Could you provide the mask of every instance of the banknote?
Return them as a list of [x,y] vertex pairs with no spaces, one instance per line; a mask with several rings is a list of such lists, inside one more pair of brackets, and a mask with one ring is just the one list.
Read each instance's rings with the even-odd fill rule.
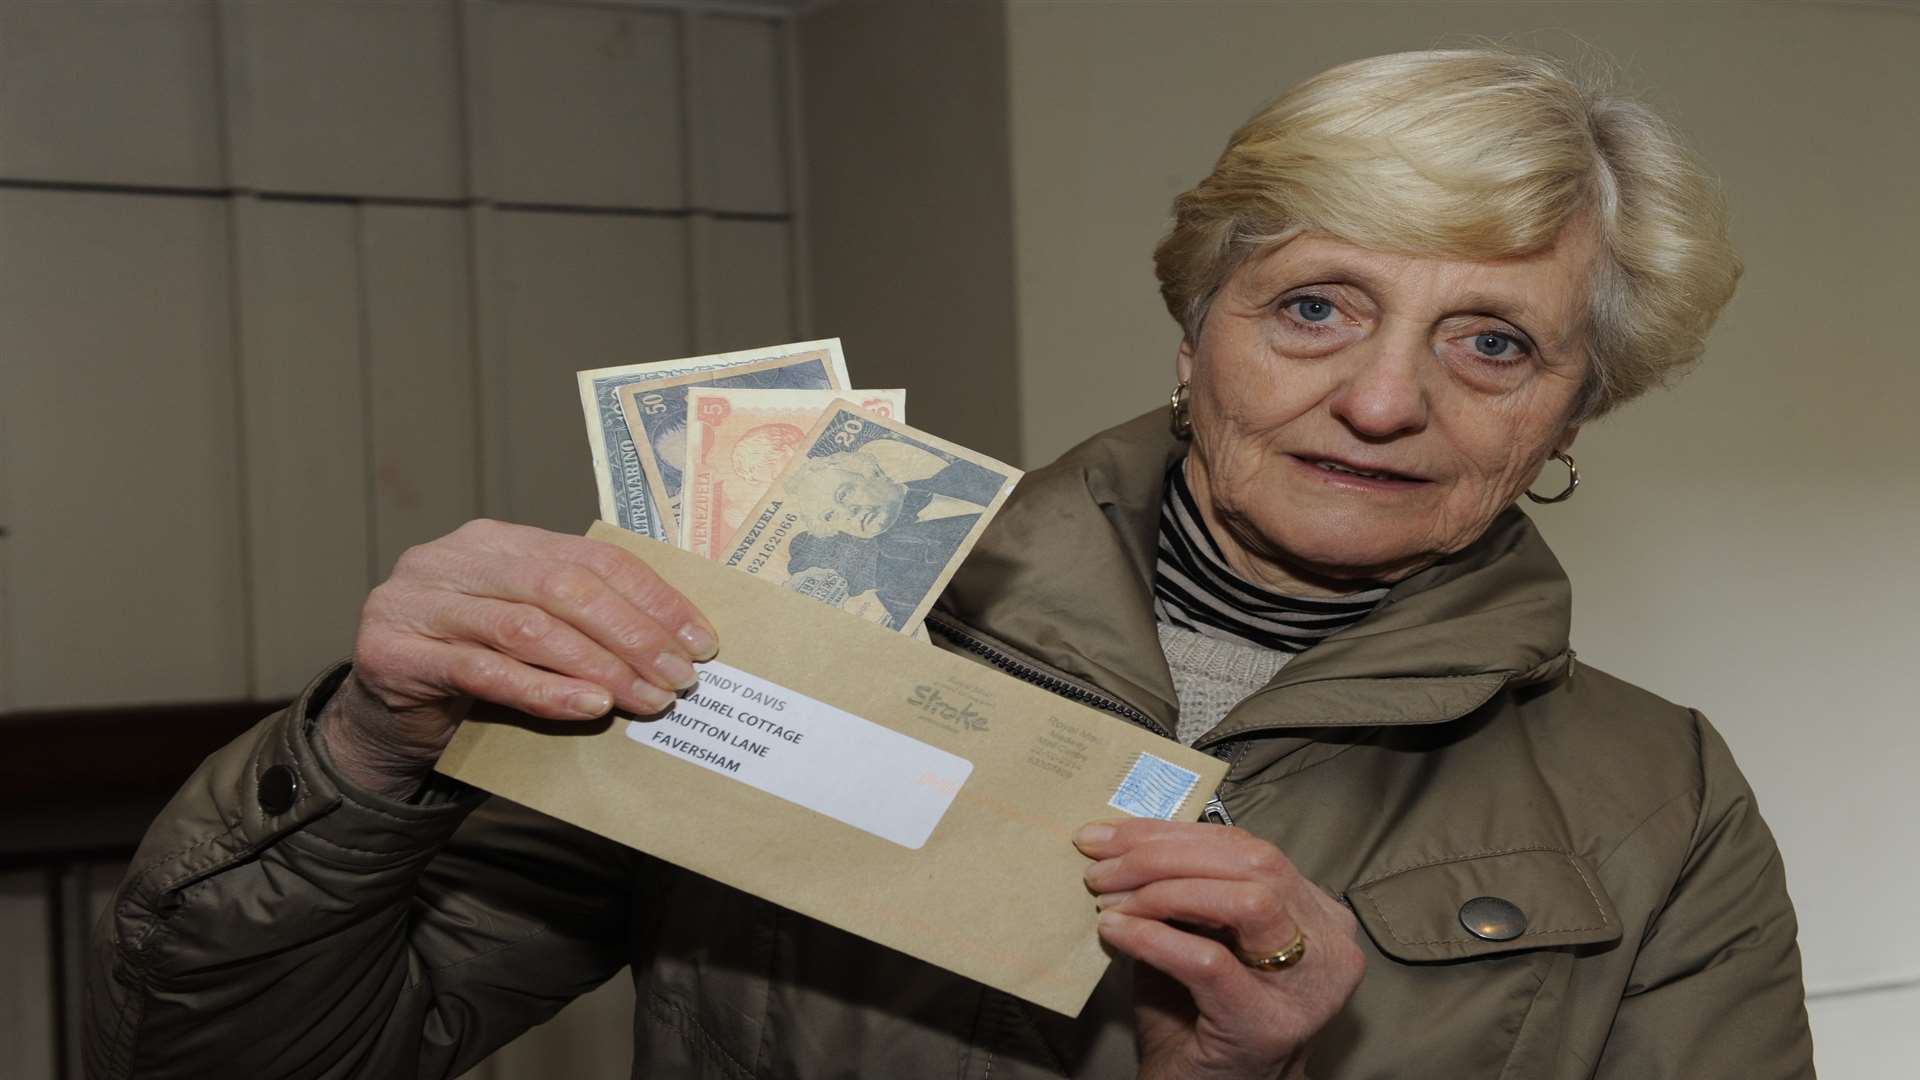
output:
[[593,462],[600,518],[630,531],[664,540],[672,535],[652,502],[637,444],[629,431],[617,392],[623,387],[771,360],[817,358],[831,371],[830,385],[849,386],[839,340],[835,338],[766,347],[735,352],[586,370],[575,373]]
[[648,497],[666,531],[655,538],[678,540],[681,492],[688,423],[687,394],[697,386],[763,389],[809,389],[846,390],[844,378],[839,381],[823,355],[803,354],[625,386],[617,391],[626,425],[632,436],[645,479]]
[[1022,474],[1012,467],[840,400],[826,410],[728,545],[723,563],[904,633],[912,633]]
[[870,413],[905,423],[905,390],[759,390],[702,386],[691,389],[687,402],[688,425],[682,498],[678,505],[681,548],[715,559],[784,466],[823,412],[838,398],[849,400]]

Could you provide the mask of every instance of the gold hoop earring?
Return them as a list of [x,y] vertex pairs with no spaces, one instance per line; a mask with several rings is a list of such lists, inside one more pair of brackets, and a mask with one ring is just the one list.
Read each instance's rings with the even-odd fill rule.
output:
[[1190,394],[1188,381],[1181,381],[1176,386],[1169,397],[1170,409],[1169,422],[1171,432],[1176,439],[1186,439],[1191,437],[1192,427],[1190,412]]
[[1546,504],[1559,503],[1569,498],[1579,486],[1580,479],[1573,457],[1563,452],[1555,452],[1551,458],[1562,463],[1568,471],[1568,479],[1564,488],[1555,495],[1544,497],[1538,495],[1529,490],[1525,492],[1526,496],[1535,503]]

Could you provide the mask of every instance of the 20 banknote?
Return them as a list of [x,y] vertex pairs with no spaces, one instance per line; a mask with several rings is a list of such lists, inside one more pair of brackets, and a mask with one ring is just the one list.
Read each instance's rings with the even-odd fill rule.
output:
[[842,397],[855,401],[864,410],[898,422],[906,421],[905,390],[760,390],[702,386],[689,392],[684,474],[686,478],[680,505],[680,547],[714,559],[788,464],[828,406]]
[[595,469],[601,516],[624,529],[678,545],[885,626],[924,638],[923,617],[1023,474],[1009,465],[906,425],[904,390],[851,390],[837,338],[737,352],[578,372],[577,381]]

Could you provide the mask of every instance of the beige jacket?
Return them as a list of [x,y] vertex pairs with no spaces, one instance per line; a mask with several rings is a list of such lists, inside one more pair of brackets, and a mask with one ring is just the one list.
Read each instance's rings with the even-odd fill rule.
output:
[[[1355,997],[1315,1044],[1311,1071],[1318,1078],[1458,1077],[1765,1078],[1812,1076],[1795,926],[1775,845],[1724,743],[1702,717],[1576,662],[1567,642],[1570,586],[1527,518],[1512,510],[1466,553],[1401,583],[1368,619],[1304,653],[1196,744],[1232,762],[1221,805],[1236,823],[1279,844],[1311,878],[1347,900],[1363,925],[1369,969]],[[153,826],[101,930],[90,994],[89,1069],[105,1077],[435,1077],[453,1075],[629,964],[638,989],[635,1077],[1123,1077],[1133,1072],[1128,966],[1118,963],[1079,1019],[1062,1018],[498,800],[462,791],[403,806],[348,789],[309,740],[309,718],[342,673],[332,671],[294,705],[208,759]],[[1175,693],[1158,647],[1148,593],[1163,472],[1177,450],[1157,413],[1100,436],[1026,479],[929,621],[938,643],[1163,732],[1174,727]],[[1524,931],[1506,941],[1481,940],[1461,925],[1463,903],[1501,897],[1524,914]],[[289,773],[297,785],[289,807],[272,798]]]

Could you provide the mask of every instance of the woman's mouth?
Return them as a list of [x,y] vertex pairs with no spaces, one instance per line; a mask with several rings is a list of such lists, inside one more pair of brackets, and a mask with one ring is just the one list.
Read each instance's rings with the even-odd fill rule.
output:
[[1366,463],[1304,455],[1290,455],[1302,464],[1339,481],[1349,483],[1360,482],[1370,486],[1410,487],[1427,483],[1424,478]]

